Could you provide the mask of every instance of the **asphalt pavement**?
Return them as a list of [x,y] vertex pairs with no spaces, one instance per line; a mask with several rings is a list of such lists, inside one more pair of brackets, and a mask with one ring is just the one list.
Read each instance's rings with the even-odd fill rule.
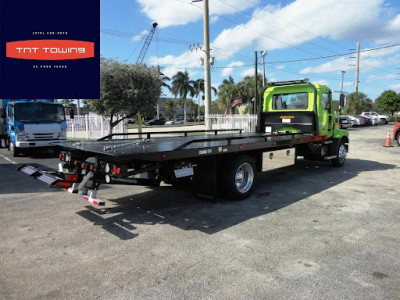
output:
[[394,126],[390,125],[350,129],[350,149],[345,166],[336,169],[326,162],[300,162],[295,166],[264,173],[257,177],[255,190],[251,197],[239,202],[223,201],[215,203],[196,199],[187,187],[164,185],[160,187],[102,186],[97,197],[108,200],[104,209],[91,206],[76,195],[53,189],[15,170],[16,166],[26,162],[49,168],[57,168],[58,160],[55,154],[39,152],[30,156],[11,157],[6,149],[0,149],[0,294],[3,299],[63,298],[128,299],[400,299],[400,197],[398,180],[400,176],[400,146],[384,147],[386,135]]

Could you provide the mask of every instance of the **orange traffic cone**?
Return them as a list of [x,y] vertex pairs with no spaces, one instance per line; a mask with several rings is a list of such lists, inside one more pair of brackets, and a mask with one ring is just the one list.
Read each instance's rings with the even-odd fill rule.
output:
[[387,147],[392,147],[391,143],[390,134],[390,130],[388,130],[388,131],[385,144],[384,146]]

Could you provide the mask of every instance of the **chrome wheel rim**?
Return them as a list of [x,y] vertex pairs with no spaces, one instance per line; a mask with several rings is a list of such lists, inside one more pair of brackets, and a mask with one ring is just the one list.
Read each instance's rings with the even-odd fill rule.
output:
[[338,158],[341,164],[342,163],[345,161],[347,155],[347,151],[345,146],[343,145],[341,145],[338,152]]
[[249,191],[252,186],[254,179],[254,172],[252,166],[248,163],[244,163],[239,166],[235,175],[235,183],[237,190],[241,193],[245,193]]

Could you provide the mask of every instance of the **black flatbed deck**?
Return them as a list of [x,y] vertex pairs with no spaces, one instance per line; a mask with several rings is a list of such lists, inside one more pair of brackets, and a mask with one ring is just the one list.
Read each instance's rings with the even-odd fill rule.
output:
[[[66,150],[70,150],[86,152],[87,156],[103,157],[115,162],[128,162],[134,160],[153,161],[163,161],[187,158],[193,158],[203,156],[250,150],[256,150],[265,149],[265,151],[282,148],[287,148],[297,144],[325,140],[326,136],[313,136],[309,134],[286,134],[244,133],[227,133],[203,134],[192,134],[199,132],[189,131],[184,131],[182,136],[153,137],[150,135],[165,134],[177,134],[177,132],[159,132],[143,133],[149,138],[134,138],[103,140],[94,141],[64,142],[56,144]],[[126,136],[132,134],[115,134],[107,137],[112,138],[120,136]]]

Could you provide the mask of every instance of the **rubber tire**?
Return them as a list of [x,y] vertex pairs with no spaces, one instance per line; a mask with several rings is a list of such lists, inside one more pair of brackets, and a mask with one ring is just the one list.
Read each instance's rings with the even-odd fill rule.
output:
[[19,156],[20,151],[18,147],[15,147],[10,141],[9,144],[9,150],[12,156],[15,157]]
[[10,141],[9,142],[9,137],[6,137],[4,140],[4,144],[5,148],[9,149],[9,145]]
[[336,149],[336,153],[337,157],[331,160],[331,164],[335,167],[340,167],[344,165],[346,158],[347,154],[347,150],[345,144],[343,140],[340,140],[338,144]]
[[[255,179],[256,171],[254,159],[249,156],[245,155],[241,155],[232,159],[226,159],[223,166],[222,173],[221,190],[224,198],[232,200],[242,200],[247,198],[251,193],[254,187],[254,183]],[[245,173],[243,178],[245,187],[243,191],[239,190],[241,189],[236,186],[237,180],[237,176],[240,169]],[[243,171],[243,168],[248,169]]]

